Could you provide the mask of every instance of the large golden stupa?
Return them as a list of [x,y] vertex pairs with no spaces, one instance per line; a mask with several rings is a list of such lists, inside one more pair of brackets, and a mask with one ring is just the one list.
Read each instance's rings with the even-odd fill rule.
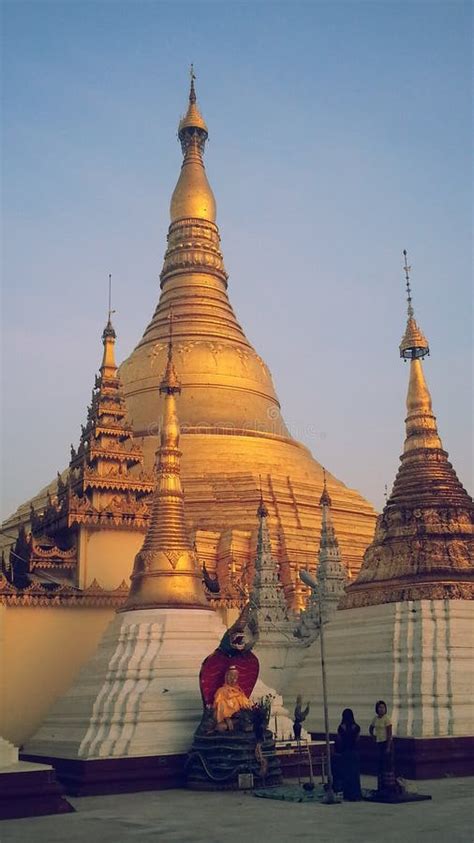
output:
[[[182,472],[187,514],[196,533],[197,548],[209,568],[217,570],[223,587],[229,571],[237,574],[251,557],[250,536],[255,533],[255,512],[259,497],[260,475],[270,514],[270,523],[290,603],[299,565],[315,565],[320,525],[319,500],[323,485],[322,469],[307,448],[292,438],[286,427],[268,367],[248,341],[232,309],[216,220],[216,202],[205,172],[203,154],[209,131],[198,107],[192,77],[188,111],[179,124],[178,134],[184,158],[178,182],[171,199],[168,243],[161,275],[161,295],[155,312],[137,347],[119,369],[134,434],[143,438],[145,462],[151,465],[158,444],[159,426],[156,411],[160,378],[166,362],[169,315],[173,313],[175,358],[184,389],[180,410],[183,455]],[[329,475],[336,527],[346,564],[353,575],[359,570],[362,556],[374,533],[375,512],[360,495]]]
[[[257,529],[255,513],[262,493],[267,503],[272,544],[280,564],[280,573],[289,605],[298,610],[305,605],[297,570],[302,566],[315,570],[320,530],[320,498],[323,487],[323,471],[307,448],[292,438],[285,425],[269,369],[251,345],[238,322],[228,298],[227,281],[216,220],[216,202],[204,169],[203,154],[209,131],[197,105],[192,74],[188,108],[178,127],[183,156],[181,172],[171,200],[168,243],[161,275],[161,295],[153,317],[137,347],[118,370],[135,444],[143,455],[139,465],[130,467],[128,483],[138,480],[149,497],[148,487],[160,438],[163,396],[159,397],[161,376],[167,359],[170,318],[172,313],[175,359],[184,391],[180,408],[183,483],[188,523],[198,556],[210,575],[218,578],[219,592],[212,599],[228,607],[240,602],[252,581]],[[137,550],[138,532],[145,532],[143,505],[131,500],[128,486],[118,484],[114,472],[123,480],[123,468],[108,468],[112,454],[107,452],[104,467],[95,469],[103,485],[105,476],[113,481],[104,512],[92,508],[90,517],[96,550],[93,565],[90,541],[74,539],[78,547],[78,585],[85,587],[93,575],[106,589],[113,585],[113,570],[119,570],[117,553],[121,556],[120,580],[127,576]],[[328,473],[334,521],[349,577],[357,575],[365,549],[372,540],[375,524],[375,510],[359,494]],[[51,530],[56,498],[61,500],[62,482],[60,478],[22,506],[4,523],[9,536],[33,522],[31,513],[47,513],[32,531]],[[82,436],[84,449],[89,448],[87,424]],[[125,527],[134,533],[130,543],[123,533]],[[87,550],[89,561],[82,562],[81,548]],[[73,535],[60,537],[70,547]],[[122,541],[112,536],[113,531],[122,531]],[[74,464],[62,477],[66,483]]]

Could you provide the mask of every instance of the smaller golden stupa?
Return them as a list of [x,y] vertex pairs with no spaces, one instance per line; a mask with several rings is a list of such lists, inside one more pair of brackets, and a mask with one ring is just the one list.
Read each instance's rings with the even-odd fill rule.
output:
[[435,599],[474,599],[473,501],[460,482],[439,437],[431,399],[421,361],[429,352],[428,341],[416,323],[412,302],[407,254],[404,250],[408,308],[407,326],[400,345],[400,357],[411,362],[407,402],[406,435],[401,462],[391,494],[377,523],[374,539],[366,551],[358,578],[349,586],[341,604],[341,609],[406,600]]
[[128,599],[120,611],[124,612],[137,609],[162,608],[166,607],[209,609],[209,604],[205,594],[202,578],[195,552],[185,525],[184,510],[184,498],[181,484],[180,471],[181,452],[179,448],[180,430],[175,398],[181,393],[181,387],[173,361],[172,332],[172,316],[171,312],[167,365],[158,391],[164,396],[163,419],[156,466],[157,480],[152,502],[150,520],[142,548],[135,559]]

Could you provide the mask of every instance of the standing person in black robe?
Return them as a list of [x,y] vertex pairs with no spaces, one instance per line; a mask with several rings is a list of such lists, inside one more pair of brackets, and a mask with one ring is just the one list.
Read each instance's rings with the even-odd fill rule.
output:
[[351,801],[359,801],[362,797],[360,783],[360,766],[359,755],[357,745],[360,733],[360,727],[355,721],[352,709],[345,708],[342,713],[341,723],[338,728],[337,736],[338,768],[338,773],[342,782],[342,787],[344,800]]

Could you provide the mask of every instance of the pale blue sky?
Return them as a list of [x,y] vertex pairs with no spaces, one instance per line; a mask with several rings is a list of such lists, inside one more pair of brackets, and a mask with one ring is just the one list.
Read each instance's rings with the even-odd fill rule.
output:
[[70,442],[77,443],[101,352],[100,336],[106,314],[107,274],[113,272],[119,359],[132,351],[154,309],[168,223],[168,202],[182,162],[175,129],[186,104],[189,61],[196,63],[198,99],[211,132],[205,162],[216,197],[231,300],[250,339],[271,368],[286,420],[296,436],[309,445],[318,461],[381,508],[385,483],[392,485],[404,436],[404,407],[408,370],[397,356],[406,317],[401,249],[410,251],[416,315],[432,346],[426,369],[442,439],[463,482],[472,490],[471,409],[472,340],[470,224],[471,6],[462,2],[150,2],[3,2],[3,234],[3,515],[7,514],[67,465]]

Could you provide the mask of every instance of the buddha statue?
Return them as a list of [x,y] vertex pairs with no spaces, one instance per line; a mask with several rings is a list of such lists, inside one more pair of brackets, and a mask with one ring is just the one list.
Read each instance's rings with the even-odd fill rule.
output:
[[270,710],[263,699],[254,703],[250,698],[257,681],[259,670],[259,662],[252,649],[257,639],[247,603],[238,619],[225,633],[217,649],[204,660],[200,669],[199,682],[203,704],[203,715],[194,735],[193,742],[185,764],[187,786],[198,790],[224,790],[238,788],[241,774],[249,774],[255,784],[278,785],[281,781],[281,771],[273,736],[268,727]]
[[234,731],[234,723],[233,719],[242,709],[251,709],[254,705],[239,685],[239,673],[236,665],[231,665],[225,674],[224,683],[217,690],[214,697],[213,706],[213,710],[217,732]]

